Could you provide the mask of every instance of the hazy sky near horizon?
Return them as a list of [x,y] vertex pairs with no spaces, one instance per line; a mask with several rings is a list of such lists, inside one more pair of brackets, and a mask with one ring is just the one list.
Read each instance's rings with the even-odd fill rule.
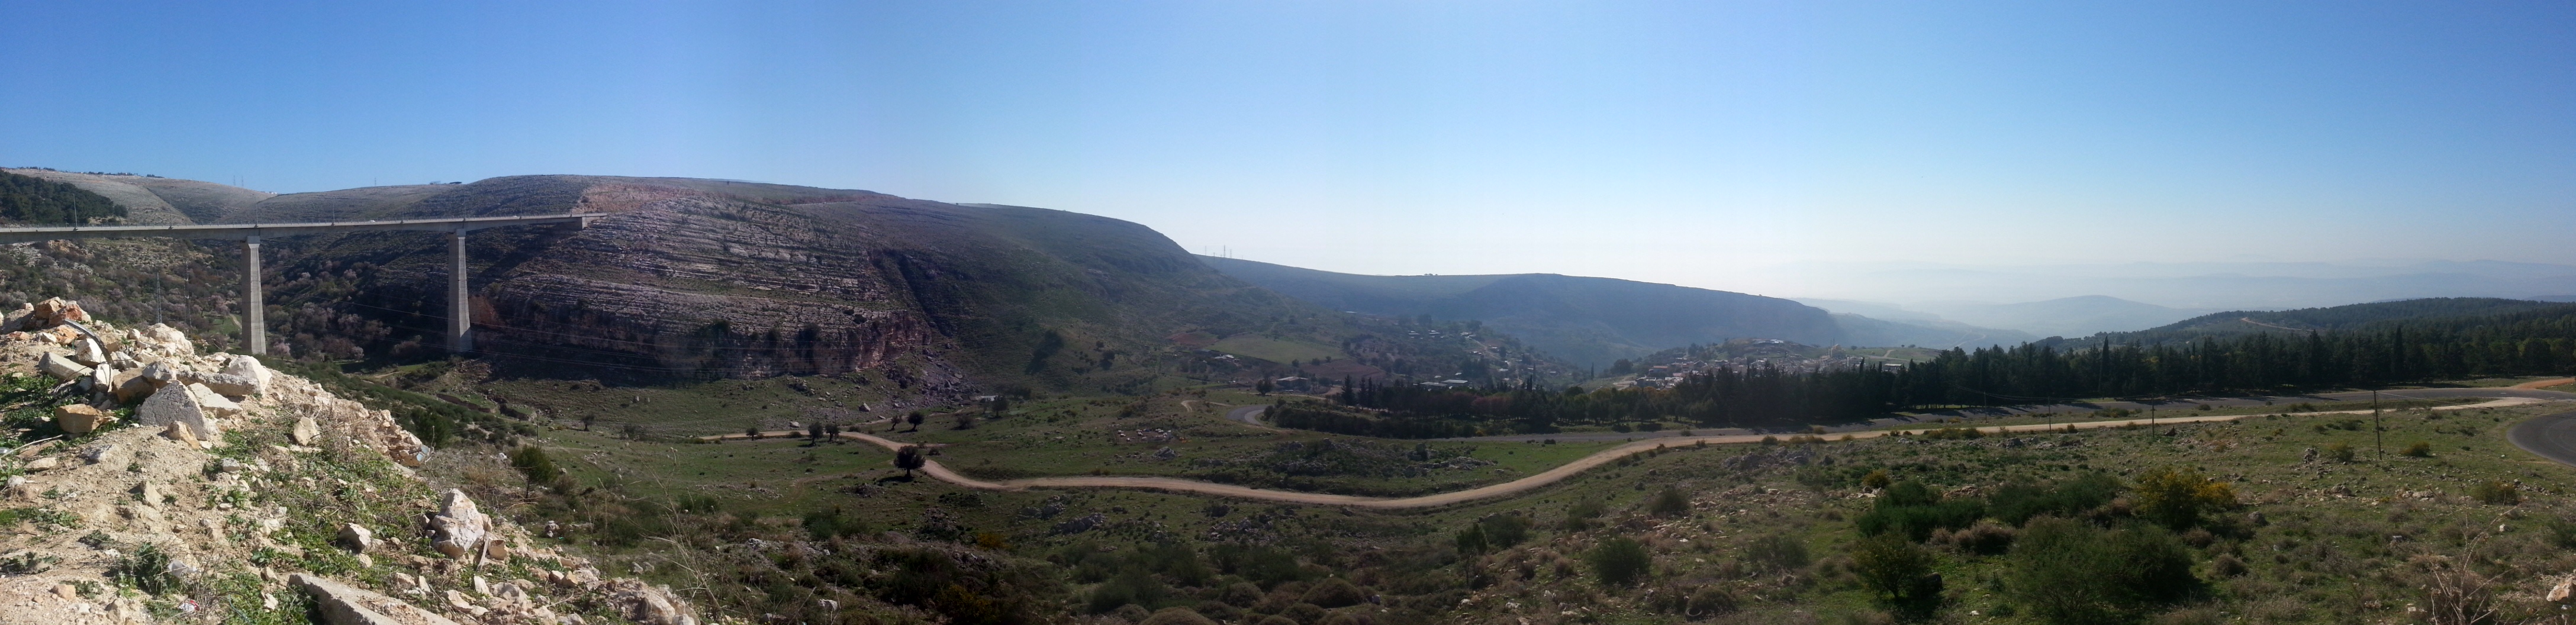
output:
[[164,3],[0,1],[0,165],[149,173],[287,192],[542,173],[709,177],[865,189],[927,199],[1050,207],[1140,221],[1197,252],[1227,247],[1239,258],[1358,273],[1556,272],[1805,296],[1771,265],[1916,261],[1980,264],[2161,261],[2322,261],[2397,258],[2575,263],[2576,4],[2561,2],[1953,2],[920,2]]

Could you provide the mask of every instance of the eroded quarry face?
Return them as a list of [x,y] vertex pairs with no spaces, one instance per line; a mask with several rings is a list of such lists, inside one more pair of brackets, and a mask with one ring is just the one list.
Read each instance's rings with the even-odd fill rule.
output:
[[77,303],[53,298],[6,314],[0,329],[0,386],[5,388],[14,436],[0,443],[0,473],[9,474],[0,496],[0,623],[232,622],[317,614],[334,624],[581,623],[605,617],[666,625],[695,624],[696,610],[665,587],[603,576],[588,560],[531,544],[529,532],[484,512],[464,491],[438,489],[413,471],[430,451],[388,413],[331,394],[310,380],[270,370],[251,356],[199,352],[187,336],[167,327],[123,328],[89,318]]

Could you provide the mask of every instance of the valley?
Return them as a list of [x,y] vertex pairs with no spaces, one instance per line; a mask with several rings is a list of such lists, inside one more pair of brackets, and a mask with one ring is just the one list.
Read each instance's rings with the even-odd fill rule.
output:
[[[453,622],[1010,623],[1323,625],[1684,623],[2389,623],[2471,599],[2514,618],[2547,616],[2576,559],[2576,509],[2566,498],[2575,446],[2576,306],[2515,300],[2425,299],[2286,311],[2229,311],[2124,331],[1978,345],[2005,332],[1936,319],[1884,320],[1747,294],[1565,275],[1357,276],[1190,255],[1142,224],[1038,208],[932,202],[876,193],[697,179],[539,176],[272,196],[168,179],[53,172],[34,177],[98,191],[88,219],[177,224],[606,212],[584,231],[477,234],[468,267],[476,351],[451,357],[440,343],[448,250],[432,238],[372,232],[276,238],[265,274],[271,353],[243,356],[232,244],[164,240],[45,242],[0,254],[11,306],[4,474],[13,478],[1,518],[0,590],[69,618],[323,623],[333,596],[295,577],[321,577]],[[112,371],[145,371],[147,358],[211,370],[215,361],[262,363],[292,394],[245,393],[226,445],[194,448],[160,427],[133,427],[141,406]],[[452,489],[513,529],[503,569],[435,550],[436,494]],[[137,576],[127,555],[145,543],[182,553],[203,576]],[[133,480],[83,459],[108,446],[168,447]],[[300,451],[299,420],[361,439],[330,452]],[[404,545],[380,557],[340,543],[349,522]],[[115,347],[52,323],[76,299]],[[74,436],[58,413],[85,405],[120,421]],[[178,334],[190,355],[154,352],[128,327]],[[306,491],[233,488],[269,470]],[[2053,304],[2115,315],[2135,309],[2089,299]],[[232,530],[268,517],[290,530],[273,535]]]

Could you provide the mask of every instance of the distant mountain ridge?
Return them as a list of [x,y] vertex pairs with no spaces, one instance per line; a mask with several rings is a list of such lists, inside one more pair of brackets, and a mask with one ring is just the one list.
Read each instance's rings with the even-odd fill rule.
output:
[[1979,340],[1988,333],[1976,328],[1942,328],[1841,315],[1786,299],[1620,279],[1541,274],[1382,276],[1338,273],[1221,257],[1199,256],[1201,261],[1231,276],[1301,300],[1337,310],[1389,316],[1431,316],[1437,319],[1479,321],[1556,357],[1579,363],[1601,364],[1691,344],[1711,344],[1737,338],[1775,338],[1816,345],[1951,345]]
[[2066,337],[2065,343],[2166,343],[2263,333],[2294,333],[2347,331],[2410,323],[2452,323],[2463,319],[2496,317],[2525,314],[2576,314],[2576,304],[2496,298],[2420,298],[2414,299],[2278,311],[2229,311],[2204,315],[2147,330],[2105,333],[2088,337]]

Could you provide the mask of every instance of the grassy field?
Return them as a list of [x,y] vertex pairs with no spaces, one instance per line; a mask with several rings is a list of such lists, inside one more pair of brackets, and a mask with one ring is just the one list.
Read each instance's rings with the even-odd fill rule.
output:
[[[2367,422],[2350,415],[2258,416],[2239,421],[1956,440],[1904,439],[1679,448],[1612,463],[1517,497],[1411,511],[1352,510],[1115,489],[976,492],[926,478],[906,480],[877,447],[777,439],[709,444],[620,438],[622,429],[548,431],[545,443],[577,481],[699,512],[672,527],[791,542],[820,527],[963,543],[965,549],[1060,570],[1048,610],[1078,614],[1183,605],[1230,622],[1304,609],[1315,589],[1338,577],[1382,600],[1326,610],[1383,623],[1516,622],[1555,625],[1611,623],[1883,623],[1901,610],[1865,583],[1859,522],[1877,505],[1862,478],[1877,471],[1959,501],[1982,501],[2008,483],[2045,484],[2099,471],[2132,488],[2153,469],[2186,468],[2230,485],[2235,501],[2168,533],[2187,557],[2195,590],[2122,617],[2161,623],[2401,623],[2448,561],[2470,562],[2509,612],[2531,611],[2556,572],[2576,569],[2576,515],[2564,496],[2576,471],[2529,457],[2503,440],[2503,429],[2552,405],[2431,412],[2432,402],[2385,401],[2384,457]],[[1400,496],[1470,487],[1537,473],[1613,444],[1429,443],[1422,448],[1460,467],[1417,471],[1416,442],[1278,431],[1223,419],[1228,409],[1271,399],[1212,389],[1141,397],[1036,400],[961,430],[950,416],[882,436],[942,445],[937,461],[984,478],[1087,474],[1160,475],[1316,491]],[[1919,544],[1945,584],[1933,623],[2039,623],[2011,548],[1978,548],[1944,529]],[[1593,557],[1614,540],[1636,540],[1651,562],[1639,582],[1605,584]],[[2073,515],[2103,527],[2145,527],[2135,490]],[[1507,517],[1526,527],[1508,548],[1461,551],[1457,535]],[[721,547],[689,547],[677,555],[646,540],[619,556],[643,563],[720,558]],[[1198,559],[1200,574],[1149,563],[1145,554]],[[1696,612],[1676,597],[1723,597],[1724,611]],[[2286,406],[2173,411],[2178,415],[2267,413]],[[1222,602],[1235,582],[1251,584],[1256,601]],[[1654,509],[1668,489],[1687,501],[1683,511]],[[1127,597],[1135,578],[1155,580],[1150,598]],[[2029,531],[1989,518],[1985,536]],[[2367,409],[2367,402],[2312,405],[2313,410]],[[1087,553],[1131,554],[1104,565]],[[672,583],[709,583],[677,572]]]
[[1278,340],[1255,335],[1246,334],[1228,337],[1215,343],[1211,348],[1222,352],[1284,364],[1293,361],[1313,361],[1322,359],[1348,357],[1339,350],[1329,346],[1309,342]]
[[[2045,424],[2080,423],[2105,420],[2146,419],[2151,417],[2148,412],[2119,413],[2086,411],[2080,412],[2031,413],[2002,416],[1976,417],[1926,418],[1913,423],[1900,423],[1870,428],[1879,430],[1912,429],[1950,425],[1984,427]],[[2243,415],[2291,412],[2334,412],[2372,409],[2372,401],[2351,402],[2305,402],[2260,406],[2211,406],[2206,409],[2181,408],[2156,411],[2153,415],[2168,418],[2219,415]],[[2482,403],[2490,398],[2452,398],[2421,400],[2386,400],[2378,403],[2378,408],[2392,413],[2403,410]]]

